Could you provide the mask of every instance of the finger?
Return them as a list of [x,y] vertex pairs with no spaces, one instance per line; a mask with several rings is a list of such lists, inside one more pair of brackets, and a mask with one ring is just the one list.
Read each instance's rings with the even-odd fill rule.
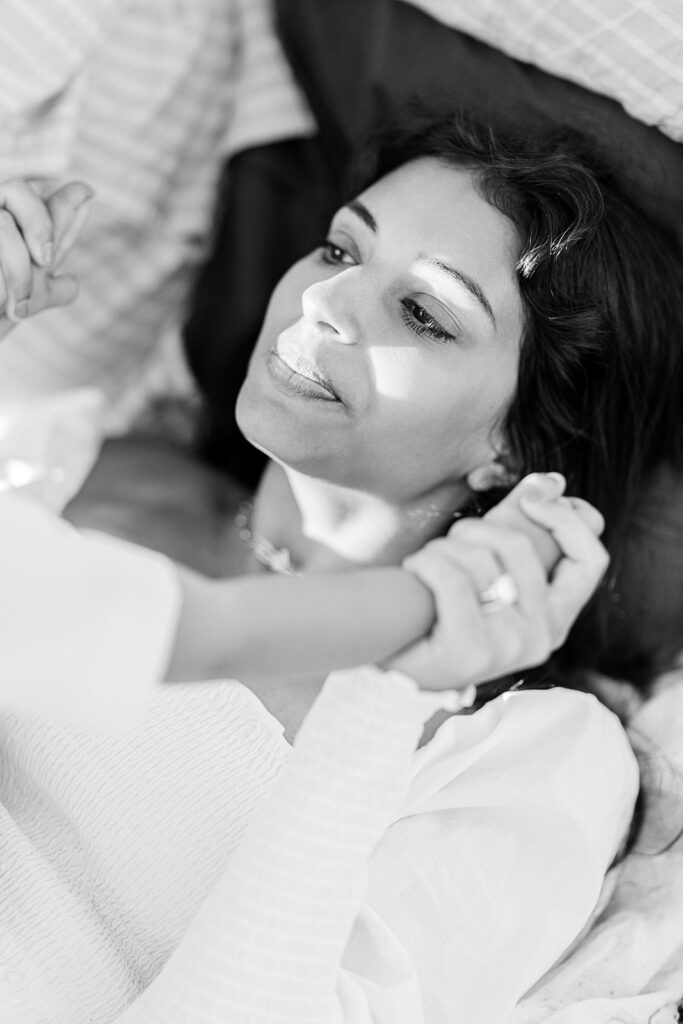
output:
[[[462,542],[452,530],[448,537],[436,539],[405,561],[407,563],[415,562],[419,569],[420,560],[426,556],[447,557],[449,565],[455,566],[468,577],[475,595],[486,589],[504,570],[494,553],[483,545]],[[408,563],[408,568],[413,567]]]
[[[430,564],[430,580],[427,584],[434,593],[438,616],[444,632],[448,633],[449,623],[467,617],[467,631],[460,630],[461,635],[465,635],[470,649],[468,653],[468,675],[475,674],[483,680],[495,665],[505,671],[518,667],[518,659],[525,645],[524,641],[527,628],[517,604],[506,606],[489,615],[484,604],[484,592],[506,569],[488,548],[481,545],[443,543],[435,552],[437,559]],[[465,591],[463,574],[470,587]]]
[[533,496],[540,500],[557,499],[563,493],[566,483],[565,478],[559,473],[534,473],[527,476],[501,501],[487,512],[484,518],[487,522],[492,522],[516,529],[520,529],[531,538],[548,575],[560,557],[561,553],[551,534],[526,516],[519,504],[519,499],[523,496]]
[[[444,591],[444,539],[441,538],[430,542],[418,552],[405,559],[402,563],[403,567],[414,573],[428,585],[436,597],[438,591]],[[459,591],[463,586],[476,597],[476,586],[470,575],[458,565],[454,565],[449,560],[448,571],[452,577],[448,583]]]
[[604,518],[600,512],[592,505],[584,499],[576,497],[565,497],[559,500],[570,506],[579,516],[592,533],[597,537],[600,537],[604,531],[605,523]]
[[[606,558],[606,553],[594,530],[594,525],[605,525],[599,512],[586,503],[576,499],[547,502],[539,502],[528,499],[519,499],[524,511],[534,522],[543,526],[553,535],[565,557],[579,562],[586,561],[592,563],[594,558],[601,562]],[[593,509],[591,513],[587,515],[587,508]],[[576,506],[572,503],[579,502]]]
[[[485,614],[477,581],[479,573],[470,559],[479,557],[472,549],[462,545],[458,548],[441,541],[429,544],[419,565],[419,578],[433,592],[437,615],[437,624],[433,633],[441,666],[456,666],[463,681],[478,682],[545,661],[552,650],[551,633],[546,606],[539,601],[538,609],[530,616],[517,604],[504,607],[492,614]],[[497,558],[493,558],[492,563],[501,571]],[[545,586],[542,581],[539,592],[544,593]],[[491,552],[486,551],[487,558],[491,558]]]
[[46,281],[46,298],[45,307],[57,307],[71,304],[78,297],[79,287],[78,282],[76,278],[69,275],[63,275],[59,276],[49,275]]
[[416,555],[404,560],[403,566],[414,574],[426,585],[433,595],[437,622],[446,623],[461,622],[464,616],[468,622],[468,627],[477,630],[480,613],[477,585],[470,571],[456,560],[441,539],[429,543]]
[[74,301],[78,294],[78,283],[75,278],[67,275],[57,276],[53,275],[48,271],[42,268],[36,270],[35,274],[33,291],[31,296],[27,315],[32,316],[48,308],[68,305]]
[[91,200],[94,194],[91,188],[82,182],[69,182],[51,195],[46,201],[49,210],[54,224],[55,246],[55,254],[53,266],[57,267],[76,240],[85,225],[89,212]]
[[460,521],[461,537],[471,544],[478,543],[485,545],[494,553],[504,572],[512,578],[516,592],[516,601],[506,606],[498,606],[483,617],[487,620],[489,639],[495,650],[498,665],[504,672],[541,663],[546,660],[553,648],[556,631],[555,611],[549,604],[546,570],[536,547],[530,537],[520,529],[484,520],[469,519]]
[[4,282],[5,300],[5,313],[10,321],[16,322],[28,315],[28,301],[32,292],[33,275],[30,255],[23,238],[11,213],[5,210],[0,210],[0,266]]
[[[528,616],[542,615],[546,585],[546,572],[532,541],[522,530],[483,520],[473,519],[463,519],[456,525],[461,540],[471,545],[481,545],[489,549],[505,572],[512,576],[518,591],[518,606]],[[452,534],[457,531],[453,527]]]
[[18,178],[0,184],[0,207],[7,210],[12,215],[27,246],[31,257],[36,264],[44,266],[50,263],[54,254],[54,239],[52,219],[44,201],[30,183]]
[[75,277],[68,275],[55,276],[51,275],[48,278],[48,293],[51,306],[63,306],[71,304],[77,297],[79,292],[79,286],[78,281]]
[[557,565],[548,590],[548,600],[552,611],[556,635],[563,639],[577,615],[593,594],[609,563],[607,551],[580,514],[569,505],[556,502],[548,503],[529,502],[524,511],[552,533],[563,553],[563,557]]
[[[432,593],[436,612],[436,624],[432,635],[448,647],[462,648],[462,638],[467,637],[467,658],[477,658],[480,654],[488,660],[490,654],[487,636],[477,592],[477,585],[470,572],[453,557],[452,547],[448,548],[441,539],[430,543],[417,554],[403,561],[403,566],[417,576]],[[482,667],[477,663],[476,670],[480,671]]]

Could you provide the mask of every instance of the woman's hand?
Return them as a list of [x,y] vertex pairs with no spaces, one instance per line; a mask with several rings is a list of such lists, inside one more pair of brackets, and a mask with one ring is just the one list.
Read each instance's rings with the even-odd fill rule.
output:
[[428,637],[402,652],[386,666],[409,674],[424,689],[462,688],[542,663],[564,642],[573,622],[594,591],[608,564],[608,556],[598,537],[604,527],[601,515],[586,502],[559,496],[564,484],[562,477],[536,474],[521,483],[517,502],[527,520],[553,537],[561,556],[548,577],[547,554],[531,539],[519,517],[514,526],[501,523],[499,516],[459,520],[445,537],[433,541],[403,563],[433,592],[438,620]]
[[92,190],[82,182],[69,182],[44,199],[30,182],[17,178],[0,184],[0,339],[7,335],[16,323],[50,307],[67,305],[75,299],[78,289],[76,280],[70,276],[56,274],[59,265],[80,234],[87,218]]

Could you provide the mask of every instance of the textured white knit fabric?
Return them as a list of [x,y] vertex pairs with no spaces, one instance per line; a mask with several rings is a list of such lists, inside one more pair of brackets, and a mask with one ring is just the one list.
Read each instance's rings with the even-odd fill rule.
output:
[[[31,676],[25,673],[27,639],[3,652],[0,700],[0,1019],[5,1024],[367,1024],[484,1024],[505,1019],[524,992],[558,957],[587,921],[630,815],[637,786],[636,764],[618,721],[591,696],[559,690],[522,693],[498,699],[474,715],[450,718],[427,746],[414,753],[423,724],[442,698],[420,694],[406,678],[367,667],[330,676],[291,749],[274,719],[245,687],[232,681],[163,685],[156,682],[177,616],[176,587],[162,557],[97,534],[81,537],[40,510],[24,527],[42,540],[37,560],[7,556],[10,527],[19,530],[28,502],[6,497],[3,504],[3,585],[10,596],[18,579],[54,570],[65,584],[33,605],[28,581],[5,603],[3,623],[36,631]],[[51,691],[72,687],[74,671],[81,682],[75,696],[84,706],[69,721],[49,707]],[[143,698],[136,702],[117,672],[137,663]],[[127,728],[107,712],[119,696],[128,709]],[[107,615],[98,615],[98,600],[111,575]]]
[[254,817],[226,871],[164,971],[123,1020],[124,1024],[238,1021],[242,1024],[479,1024],[505,1020],[525,989],[555,961],[589,916],[632,804],[636,783],[634,760],[617,723],[593,699],[562,691],[516,695],[470,718],[457,718],[415,758],[413,752],[423,718],[415,694],[392,677],[368,668],[332,675],[301,732],[293,754]]
[[58,518],[37,502],[16,492],[0,496],[0,619],[3,639],[0,648],[0,707],[7,712],[42,716],[72,725],[128,729],[146,706],[166,668],[181,599],[179,582],[173,565],[164,557],[102,534],[85,534]]

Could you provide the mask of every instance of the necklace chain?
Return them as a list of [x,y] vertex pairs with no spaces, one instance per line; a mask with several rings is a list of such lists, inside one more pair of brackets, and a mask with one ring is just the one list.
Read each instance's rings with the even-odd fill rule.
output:
[[[267,537],[254,531],[251,525],[254,507],[253,499],[246,499],[240,503],[234,521],[241,539],[245,546],[251,551],[258,562],[269,570],[280,575],[299,576],[304,575],[294,567],[290,550],[286,547],[277,548]],[[430,518],[439,515],[436,505],[433,505],[426,509],[411,510],[408,514],[413,517],[419,514],[424,518],[424,526]],[[452,514],[455,521],[468,513],[458,512]]]
[[291,557],[291,553],[287,547],[278,548],[264,535],[254,532],[251,526],[253,511],[253,501],[245,500],[240,504],[235,518],[235,522],[240,538],[252,553],[258,562],[271,571],[280,575],[297,576],[303,575],[295,569]]

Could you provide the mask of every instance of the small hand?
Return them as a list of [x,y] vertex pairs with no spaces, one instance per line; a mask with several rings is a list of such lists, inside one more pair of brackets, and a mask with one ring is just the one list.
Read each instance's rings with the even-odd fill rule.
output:
[[82,182],[69,182],[46,198],[42,197],[30,182],[16,178],[0,185],[0,338],[4,337],[16,323],[50,307],[67,305],[75,299],[78,289],[77,281],[73,277],[56,273],[61,262],[78,237],[87,219],[92,190]]
[[[462,688],[542,663],[563,643],[577,615],[593,593],[608,564],[608,556],[598,537],[604,526],[601,515],[585,501],[560,497],[557,479],[533,475],[548,497],[519,498],[519,505],[529,520],[551,533],[562,555],[549,577],[538,550],[524,529],[501,524],[493,519],[463,519],[456,523],[445,537],[433,541],[403,563],[433,592],[438,621],[428,636],[399,655],[388,665],[413,677],[423,689]],[[508,577],[516,600],[493,611],[482,602],[482,596],[503,573]]]

